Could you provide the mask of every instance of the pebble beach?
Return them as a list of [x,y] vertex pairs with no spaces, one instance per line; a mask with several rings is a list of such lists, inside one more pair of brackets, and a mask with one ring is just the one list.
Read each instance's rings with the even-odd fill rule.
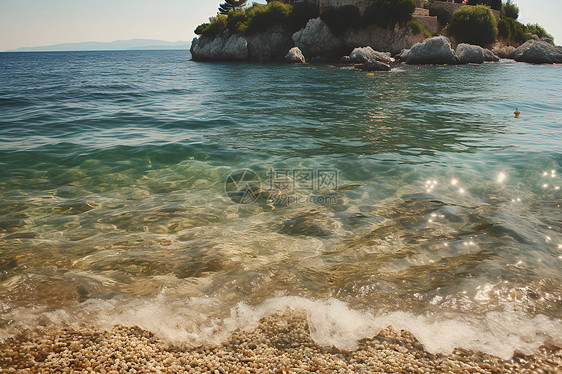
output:
[[165,373],[562,373],[562,348],[554,345],[544,344],[533,356],[516,352],[511,360],[503,360],[493,355],[456,348],[450,355],[431,354],[407,331],[395,331],[390,326],[371,338],[360,341],[359,347],[353,351],[345,351],[319,346],[310,338],[306,314],[294,311],[287,311],[283,314],[272,315],[262,319],[257,327],[249,331],[236,331],[229,340],[218,346],[185,347],[171,346],[149,332],[136,327],[116,326],[110,331],[82,330],[65,330],[47,333],[29,332],[7,340],[0,344],[0,373],[50,373],[54,372],[71,373],[144,373],[148,372]]

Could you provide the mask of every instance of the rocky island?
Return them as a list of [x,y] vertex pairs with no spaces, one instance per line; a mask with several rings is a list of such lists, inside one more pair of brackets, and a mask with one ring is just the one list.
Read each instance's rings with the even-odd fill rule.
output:
[[502,58],[531,63],[562,63],[562,47],[555,45],[552,37],[540,25],[518,23],[519,9],[510,0],[504,4],[499,0],[466,0],[461,3],[430,0],[340,0],[268,1],[268,5],[262,4],[246,5],[246,1],[229,0],[221,6],[219,15],[210,18],[210,22],[199,26],[195,31],[199,36],[193,40],[191,50],[193,61],[286,61],[292,63],[321,62],[350,64],[365,70],[390,70],[392,65],[397,63],[416,64],[458,64],[494,62]]

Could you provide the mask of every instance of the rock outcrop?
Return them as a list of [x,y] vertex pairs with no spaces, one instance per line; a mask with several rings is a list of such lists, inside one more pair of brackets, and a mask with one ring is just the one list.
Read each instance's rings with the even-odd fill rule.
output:
[[214,37],[202,36],[193,40],[191,48],[191,52],[193,60],[200,61],[242,61],[251,60],[255,61],[272,60],[281,60],[285,54],[293,45],[290,33],[280,26],[275,26],[263,33],[247,36],[243,36],[236,34],[232,34],[227,31],[220,35]]
[[346,46],[350,51],[354,48],[368,46],[378,51],[385,51],[389,52],[393,55],[397,54],[404,49],[412,47],[413,45],[424,41],[425,37],[422,33],[415,35],[409,25],[397,25],[393,28],[387,29],[381,28],[374,25],[348,31],[343,38]]
[[248,44],[246,39],[235,34],[233,35],[224,34],[211,38],[212,37],[203,36],[193,39],[191,47],[191,52],[193,60],[200,61],[211,61],[221,60],[236,61],[247,60],[248,56]]
[[460,64],[474,63],[493,62],[499,61],[499,58],[493,52],[489,50],[476,45],[464,44],[464,43],[458,45],[456,49],[456,54],[459,60]]
[[292,40],[295,46],[299,48],[308,59],[314,58],[327,59],[336,58],[344,54],[344,43],[342,39],[332,34],[328,26],[319,18],[315,18],[309,20],[304,28],[296,32],[292,36]]
[[350,55],[350,62],[355,63],[364,63],[370,61],[378,61],[386,64],[390,63],[394,61],[389,52],[379,52],[374,50],[370,46],[355,48]]
[[416,44],[409,50],[403,51],[400,55],[404,62],[408,64],[456,64],[459,60],[455,53],[452,49],[449,41],[444,35],[426,40],[425,42]]
[[562,48],[554,46],[554,45],[542,40],[530,39],[516,49],[513,54],[513,57],[516,61],[540,64],[562,63]]
[[301,50],[297,47],[292,47],[284,57],[286,61],[293,63],[298,63],[302,64],[306,63],[305,57],[304,56]]
[[278,25],[271,27],[265,32],[252,35],[246,37],[248,45],[248,59],[254,61],[282,60],[288,50],[294,46],[291,38],[292,34],[282,26]]

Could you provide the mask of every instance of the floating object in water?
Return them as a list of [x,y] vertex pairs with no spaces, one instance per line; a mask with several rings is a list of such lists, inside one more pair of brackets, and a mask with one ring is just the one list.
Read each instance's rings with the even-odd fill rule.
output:
[[374,73],[368,73],[368,76],[374,76]]
[[520,114],[520,112],[516,106],[516,111],[514,112],[515,118],[519,118],[518,117]]

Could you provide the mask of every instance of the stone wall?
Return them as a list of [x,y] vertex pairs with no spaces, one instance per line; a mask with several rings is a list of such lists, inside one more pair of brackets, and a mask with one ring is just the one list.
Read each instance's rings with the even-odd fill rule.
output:
[[415,15],[414,20],[421,24],[424,27],[433,35],[437,34],[438,33],[440,29],[440,25],[437,17],[433,16],[416,16]]

